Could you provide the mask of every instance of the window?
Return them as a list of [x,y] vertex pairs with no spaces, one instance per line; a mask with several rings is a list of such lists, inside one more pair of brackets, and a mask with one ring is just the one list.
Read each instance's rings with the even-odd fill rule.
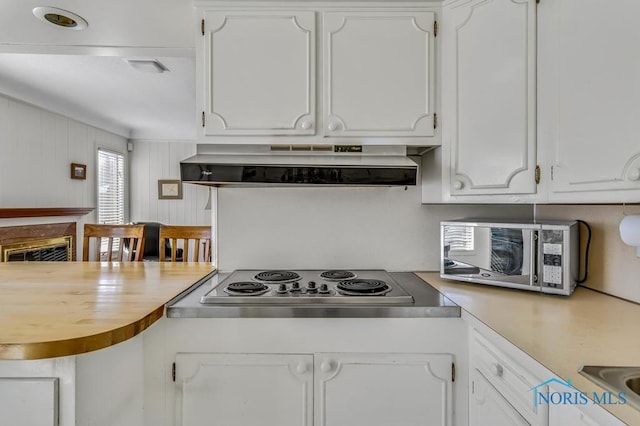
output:
[[449,245],[449,251],[474,251],[474,227],[456,226],[445,226],[445,235],[444,239],[445,245]]
[[125,197],[124,190],[125,186],[124,165],[124,156],[120,153],[99,149],[98,154],[98,223],[103,224],[124,224],[125,202]]

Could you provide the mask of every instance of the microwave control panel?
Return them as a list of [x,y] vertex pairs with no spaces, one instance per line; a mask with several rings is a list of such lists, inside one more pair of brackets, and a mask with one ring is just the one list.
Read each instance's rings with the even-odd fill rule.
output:
[[563,230],[542,230],[541,233],[543,262],[542,280],[545,285],[552,287],[561,287],[563,283],[562,263],[563,239]]

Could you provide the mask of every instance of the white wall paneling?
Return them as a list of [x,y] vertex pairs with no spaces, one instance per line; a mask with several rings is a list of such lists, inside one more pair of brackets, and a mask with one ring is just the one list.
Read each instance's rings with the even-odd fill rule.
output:
[[182,225],[206,225],[211,224],[211,210],[205,210],[209,195],[209,187],[190,184],[183,184],[183,200],[158,199],[157,181],[161,179],[180,179],[179,161],[195,154],[196,146],[194,142],[188,141],[154,141],[136,140],[131,155],[131,221],[156,221],[167,224]]
[[[96,173],[97,147],[103,147],[124,153],[126,158],[126,139],[99,129],[5,96],[0,94],[0,148],[2,152],[0,159],[0,207],[91,207],[96,205]],[[87,180],[70,180],[70,164],[73,162],[87,165]],[[88,222],[95,221],[95,212],[85,217]]]

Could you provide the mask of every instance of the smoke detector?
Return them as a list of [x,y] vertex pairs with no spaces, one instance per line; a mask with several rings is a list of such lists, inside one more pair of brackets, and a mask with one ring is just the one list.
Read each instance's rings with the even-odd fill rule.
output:
[[70,11],[52,7],[35,7],[32,11],[37,18],[41,20],[67,29],[78,30],[82,30],[88,27],[88,24],[86,20],[80,16]]

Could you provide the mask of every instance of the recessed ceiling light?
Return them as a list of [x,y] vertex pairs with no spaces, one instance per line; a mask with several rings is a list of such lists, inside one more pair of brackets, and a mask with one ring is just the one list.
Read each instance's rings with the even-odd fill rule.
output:
[[88,24],[86,20],[75,13],[61,9],[52,7],[35,7],[32,12],[35,16],[41,20],[67,29],[80,30],[87,28]]
[[170,71],[166,66],[159,61],[155,59],[124,59],[128,64],[137,70],[141,72],[150,73],[162,73]]

